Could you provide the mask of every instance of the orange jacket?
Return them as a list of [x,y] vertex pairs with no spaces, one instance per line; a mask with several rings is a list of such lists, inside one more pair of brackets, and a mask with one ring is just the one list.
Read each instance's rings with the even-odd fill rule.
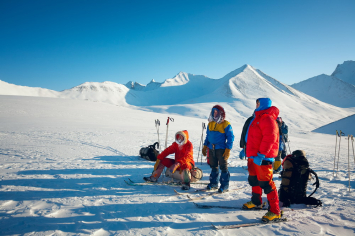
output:
[[189,136],[187,131],[185,130],[183,131],[177,132],[177,134],[180,134],[184,136],[184,144],[180,145],[175,142],[170,146],[164,150],[161,154],[159,154],[157,158],[161,160],[165,158],[169,155],[175,153],[175,161],[180,163],[180,167],[182,170],[186,169],[186,168],[191,170],[195,164],[193,158],[193,147],[192,143],[188,140]]

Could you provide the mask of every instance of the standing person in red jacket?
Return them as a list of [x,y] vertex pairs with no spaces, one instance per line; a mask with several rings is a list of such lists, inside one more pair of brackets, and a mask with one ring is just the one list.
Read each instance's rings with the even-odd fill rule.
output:
[[[162,153],[156,158],[160,160],[159,164],[155,170],[150,177],[145,177],[143,178],[145,181],[156,182],[160,176],[164,169],[164,167],[168,167],[172,175],[177,170],[181,172],[182,188],[184,190],[190,189],[191,171],[195,164],[193,158],[193,147],[192,143],[187,139],[189,139],[188,130],[183,130],[185,131],[180,131],[175,134],[175,141],[172,145],[165,149]],[[167,158],[165,158],[169,155],[175,153],[175,160]]]
[[243,205],[243,209],[256,209],[262,207],[262,190],[266,194],[269,204],[269,211],[262,217],[262,221],[276,221],[281,217],[277,189],[273,180],[273,168],[272,164],[278,154],[279,146],[279,129],[276,120],[279,114],[279,110],[276,106],[271,106],[272,102],[269,98],[260,98],[256,100],[256,108],[254,114],[254,119],[251,121],[247,131],[245,139],[247,144],[246,147],[246,155],[248,158],[248,169],[249,175],[248,179],[249,183],[252,187],[252,195],[251,200]]

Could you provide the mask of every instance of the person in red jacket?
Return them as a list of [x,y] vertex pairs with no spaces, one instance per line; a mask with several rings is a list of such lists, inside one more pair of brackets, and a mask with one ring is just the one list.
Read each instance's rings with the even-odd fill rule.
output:
[[[191,171],[195,164],[193,158],[193,147],[192,143],[187,139],[189,139],[188,130],[183,130],[185,131],[180,131],[175,134],[175,142],[171,143],[173,144],[167,148],[160,154],[157,157],[160,161],[157,167],[150,177],[145,177],[143,178],[145,181],[156,182],[160,176],[163,171],[164,167],[168,167],[172,175],[177,170],[181,172],[182,188],[184,190],[190,189]],[[165,158],[169,155],[175,153],[175,160],[167,158]]]
[[276,221],[281,217],[277,189],[273,180],[273,168],[272,164],[278,154],[279,148],[279,129],[276,120],[279,114],[279,110],[276,106],[271,106],[272,102],[269,98],[260,98],[256,100],[256,108],[254,112],[254,119],[250,122],[245,139],[247,144],[246,147],[246,155],[248,158],[248,170],[249,174],[248,179],[249,183],[252,187],[252,195],[251,200],[243,205],[243,209],[258,209],[262,208],[262,190],[266,194],[269,204],[269,211],[262,217],[262,221]]

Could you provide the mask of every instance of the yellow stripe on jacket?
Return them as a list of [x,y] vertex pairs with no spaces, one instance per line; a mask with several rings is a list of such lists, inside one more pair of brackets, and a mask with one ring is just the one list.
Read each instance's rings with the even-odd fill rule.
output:
[[221,133],[225,133],[225,128],[229,125],[231,124],[229,122],[225,120],[226,121],[224,121],[220,124],[219,124],[213,121],[211,123],[210,121],[208,127],[210,131],[217,131]]

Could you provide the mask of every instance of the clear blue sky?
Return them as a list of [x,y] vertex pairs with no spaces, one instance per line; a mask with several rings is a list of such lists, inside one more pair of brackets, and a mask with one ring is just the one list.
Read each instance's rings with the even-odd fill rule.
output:
[[74,0],[67,1],[63,0],[0,0],[0,80],[19,85],[47,88],[59,91],[71,88],[85,82],[97,82],[110,81],[124,84],[130,80],[146,84],[152,79],[161,82],[176,75],[180,71],[206,76],[216,79],[248,63],[285,84],[292,84],[323,73],[331,74],[337,65],[347,60],[355,60],[355,0],[306,0],[225,0],[221,1],[213,0],[140,0],[114,0],[110,1]]

